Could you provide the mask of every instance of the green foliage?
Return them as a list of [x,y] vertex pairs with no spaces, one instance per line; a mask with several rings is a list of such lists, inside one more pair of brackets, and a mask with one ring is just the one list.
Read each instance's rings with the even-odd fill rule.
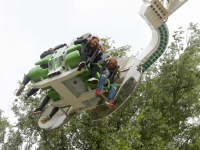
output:
[[104,46],[104,52],[107,53],[114,58],[118,59],[117,58],[125,57],[127,56],[127,52],[130,51],[131,46],[129,45],[124,46],[117,48],[114,46],[112,45],[116,42],[114,41],[109,41],[112,39],[109,37],[105,37],[107,38],[101,38],[101,39],[100,43],[101,41],[103,48]]
[[[190,123],[193,118],[199,118],[200,111],[199,106],[200,106],[199,99],[200,99],[199,90],[200,81],[199,80],[199,67],[200,61],[199,48],[198,44],[200,41],[197,41],[192,44],[188,43],[189,44],[186,49],[183,49],[183,45],[181,42],[183,39],[182,35],[184,32],[180,30],[180,31],[175,32],[174,38],[174,42],[170,45],[168,50],[159,61],[160,62],[149,69],[144,75],[142,80],[136,92],[133,96],[134,97],[134,101],[138,99],[143,103],[139,110],[135,121],[139,123],[141,139],[143,145],[141,149],[186,149],[193,146],[192,142],[199,138],[200,132],[195,132],[200,127],[199,124]],[[200,144],[196,144],[194,141],[196,149],[200,149]]]
[[7,131],[5,130],[9,128],[9,123],[6,117],[3,116],[3,112],[4,111],[0,110],[0,147],[1,149],[4,145],[5,140]]

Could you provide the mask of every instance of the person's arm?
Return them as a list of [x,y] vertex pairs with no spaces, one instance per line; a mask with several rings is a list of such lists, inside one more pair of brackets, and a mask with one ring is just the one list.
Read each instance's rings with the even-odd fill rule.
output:
[[56,51],[56,50],[65,46],[67,46],[67,44],[65,43],[63,44],[58,45],[52,49],[55,51]]
[[75,46],[77,44],[81,44],[87,42],[87,39],[79,39],[75,41],[74,42]]
[[92,40],[92,37],[90,37],[86,39],[78,39],[75,41],[74,42],[75,46],[77,44],[80,44],[88,42]]
[[117,71],[119,75],[121,72],[121,68],[119,67]]
[[107,61],[111,61],[109,60],[113,59],[110,55],[109,57],[104,60]]
[[[113,58],[111,56],[103,54],[104,55],[103,58],[98,61],[99,64],[101,65],[105,65],[107,61],[111,60]],[[106,55],[106,59],[105,57]]]
[[100,43],[97,47],[98,50],[103,51],[104,49],[104,48]]

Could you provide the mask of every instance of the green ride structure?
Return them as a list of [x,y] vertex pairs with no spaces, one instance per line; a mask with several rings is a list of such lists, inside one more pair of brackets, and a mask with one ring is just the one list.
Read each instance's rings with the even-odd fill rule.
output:
[[[90,77],[90,64],[87,65],[87,69],[81,72],[77,71],[80,55],[78,50],[81,48],[81,44],[76,45],[72,44],[61,48],[54,52],[54,54],[47,56],[35,63],[36,66],[29,71],[28,76],[33,82],[32,87],[35,88],[40,88],[47,91],[47,95],[51,98],[51,103],[41,115],[38,121],[39,127],[45,129],[56,129],[67,123],[75,114],[87,110],[93,110],[90,117],[92,121],[99,120],[113,113],[124,104],[135,90],[140,80],[142,73],[146,71],[163,53],[167,47],[169,39],[169,32],[166,23],[164,23],[167,18],[188,0],[176,1],[143,0],[144,2],[139,13],[149,26],[152,31],[152,38],[149,44],[142,52],[142,53],[135,57],[126,57],[117,59],[122,71],[120,77],[116,82],[118,86],[114,101],[115,107],[111,109],[104,104],[109,90],[109,82],[103,89],[99,98],[95,94],[96,85],[87,83],[87,81]],[[59,111],[47,122],[45,124],[41,123],[42,119],[49,115],[53,107],[58,107]],[[48,63],[48,68],[44,69],[40,68],[39,65]],[[96,78],[100,77],[99,73],[97,73]]]

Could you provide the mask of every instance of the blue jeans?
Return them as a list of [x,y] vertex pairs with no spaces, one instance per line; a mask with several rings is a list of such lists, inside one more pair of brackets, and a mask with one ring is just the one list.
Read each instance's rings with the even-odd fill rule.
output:
[[108,98],[108,100],[113,100],[114,97],[116,93],[116,86],[112,84],[110,84],[110,88]]
[[107,79],[106,77],[101,74],[100,73],[100,77],[97,87],[97,89],[101,90],[104,83]]
[[[42,110],[49,101],[50,99],[50,97],[46,95],[39,107],[39,109],[41,109]],[[50,114],[49,115],[51,119],[55,114],[56,114],[59,109],[58,107],[53,107],[53,108]]]
[[[110,84],[110,88],[108,98],[108,100],[113,100],[114,97],[116,93],[116,86],[112,84]],[[101,75],[100,74],[100,78],[97,86],[97,89],[101,90],[102,87],[104,83],[107,79],[105,76]]]
[[102,87],[105,82],[109,76],[110,74],[109,70],[106,68],[104,69],[102,74],[100,74],[100,78],[97,86],[97,89],[101,90]]

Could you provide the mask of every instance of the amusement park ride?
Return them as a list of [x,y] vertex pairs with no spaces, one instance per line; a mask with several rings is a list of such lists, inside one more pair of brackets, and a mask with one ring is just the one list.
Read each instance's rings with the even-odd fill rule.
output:
[[[51,55],[49,55],[35,63],[36,67],[30,70],[28,74],[29,78],[33,81],[32,88],[40,88],[47,91],[47,95],[51,98],[51,103],[43,113],[38,121],[39,127],[45,129],[55,129],[67,123],[77,112],[81,112],[87,110],[92,110],[91,117],[90,115],[92,121],[99,120],[111,114],[124,104],[125,101],[129,98],[136,88],[142,74],[144,72],[161,56],[167,47],[168,44],[169,34],[167,26],[165,22],[169,16],[185,3],[188,0],[143,0],[143,4],[139,13],[149,26],[152,31],[152,38],[149,44],[142,52],[142,53],[135,57],[126,57],[118,59],[117,60],[121,68],[121,77],[117,80],[118,88],[114,100],[115,107],[111,109],[104,104],[104,101],[107,100],[105,95],[108,93],[109,88],[109,84],[101,91],[101,95],[99,97],[95,96],[95,90],[97,85],[87,83],[87,81],[90,77],[89,71],[85,71],[81,72],[77,70],[80,55],[78,49],[81,48],[81,44],[76,45],[72,44],[59,49]],[[53,107],[58,107],[59,110],[49,121],[44,124],[40,123],[42,119],[49,115]],[[49,68],[43,69],[38,66],[41,64],[48,64]],[[89,65],[87,70],[90,70]]]

